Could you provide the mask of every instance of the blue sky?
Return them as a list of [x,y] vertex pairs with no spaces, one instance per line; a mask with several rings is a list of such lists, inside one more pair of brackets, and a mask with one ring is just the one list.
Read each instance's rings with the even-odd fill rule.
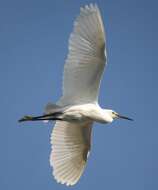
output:
[[76,17],[79,13],[80,6],[94,2],[100,7],[105,25],[107,37],[108,65],[104,76],[102,82],[100,94],[100,103],[102,107],[111,108],[121,113],[132,117],[136,121],[132,122],[122,120],[116,121],[110,125],[95,124],[93,132],[93,140],[92,151],[85,172],[78,184],[70,189],[78,190],[82,189],[135,190],[154,190],[158,189],[158,182],[157,178],[158,174],[158,140],[157,103],[158,91],[157,87],[158,77],[158,23],[157,1],[151,0],[121,0],[117,1],[111,0],[86,1],[80,0],[76,1],[72,0],[48,0],[44,1],[30,0],[26,1],[18,0],[2,0],[0,3],[0,81],[1,91],[0,95],[1,103],[0,109],[1,121],[1,155],[0,160],[2,164],[0,175],[0,189],[13,190],[36,190],[50,190],[54,189],[61,190],[67,189],[67,187],[56,183],[51,174],[51,169],[49,165],[50,141],[50,135],[52,128],[52,124],[34,123],[28,123],[20,124],[16,121],[25,114],[42,114],[46,103],[51,101],[53,102],[57,101],[61,94],[62,75],[64,62],[68,51],[67,47],[69,35],[72,30],[73,22]]

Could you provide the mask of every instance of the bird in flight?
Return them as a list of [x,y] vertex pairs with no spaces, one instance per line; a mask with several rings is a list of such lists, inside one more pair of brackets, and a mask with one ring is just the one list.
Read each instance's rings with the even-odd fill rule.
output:
[[54,177],[59,183],[68,185],[67,186],[76,184],[80,178],[84,170],[91,147],[91,140],[92,126],[94,122],[105,123],[103,124],[110,123],[114,120],[120,118],[129,120],[133,120],[124,116],[110,109],[104,109],[99,106],[98,101],[98,97],[101,79],[105,66],[106,68],[107,62],[106,43],[103,23],[100,11],[96,4],[91,4],[80,8],[80,15],[75,19],[73,30],[70,36],[69,43],[69,50],[67,58],[65,62],[63,82],[63,95],[56,104],[49,103],[46,107],[44,115],[38,116],[25,116],[18,122],[29,121],[38,121],[42,120],[47,121],[51,121],[56,120],[56,122],[51,135],[51,143],[52,147],[50,157],[50,164],[53,168],[53,173]]

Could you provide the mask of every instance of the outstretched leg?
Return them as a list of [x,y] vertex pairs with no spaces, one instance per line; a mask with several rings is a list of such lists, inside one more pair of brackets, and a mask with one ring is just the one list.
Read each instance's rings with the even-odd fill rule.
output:
[[62,120],[61,116],[62,114],[62,112],[56,112],[54,113],[46,114],[39,116],[28,116],[30,115],[25,116],[17,121],[21,122],[28,121],[32,121],[47,120]]

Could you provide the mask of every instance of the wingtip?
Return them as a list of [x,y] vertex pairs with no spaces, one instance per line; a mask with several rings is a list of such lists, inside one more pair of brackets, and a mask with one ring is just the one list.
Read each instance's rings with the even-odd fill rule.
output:
[[80,7],[81,12],[82,11],[87,10],[93,10],[98,9],[98,7],[97,3],[91,3],[84,5]]

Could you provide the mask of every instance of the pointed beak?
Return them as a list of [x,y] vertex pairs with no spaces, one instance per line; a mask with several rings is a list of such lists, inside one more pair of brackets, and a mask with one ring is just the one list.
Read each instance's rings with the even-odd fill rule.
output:
[[124,116],[118,114],[118,116],[117,114],[118,118],[126,119],[127,120],[134,121],[134,120],[128,117]]

